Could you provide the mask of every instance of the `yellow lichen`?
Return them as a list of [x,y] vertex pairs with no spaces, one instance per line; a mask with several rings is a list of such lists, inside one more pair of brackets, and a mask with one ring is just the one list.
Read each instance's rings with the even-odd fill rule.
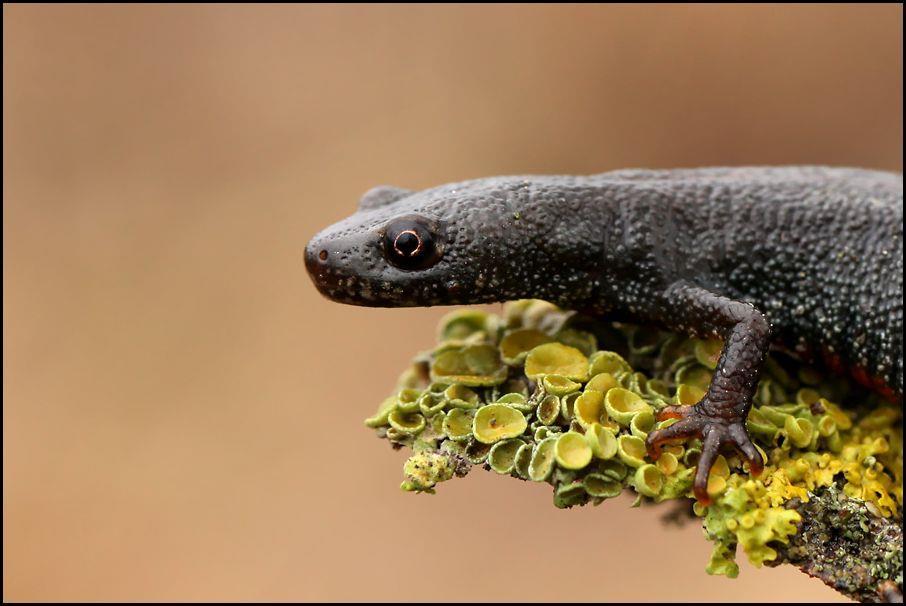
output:
[[561,376],[574,381],[586,381],[588,374],[588,359],[580,350],[560,343],[548,343],[534,347],[528,354],[525,361],[525,374],[531,379],[539,379],[546,375],[553,374]]
[[[485,465],[500,473],[555,485],[554,505],[566,507],[612,498],[629,486],[642,498],[657,502],[692,497],[692,481],[702,444],[699,438],[665,446],[657,462],[649,458],[643,441],[650,431],[668,426],[676,419],[655,422],[656,412],[668,404],[694,405],[704,396],[722,348],[720,341],[704,341],[633,327],[619,327],[625,339],[598,343],[595,335],[568,325],[573,315],[541,301],[520,301],[506,306],[502,317],[465,310],[446,315],[439,330],[440,345],[420,358],[400,376],[397,393],[383,401],[376,414],[364,422],[394,443],[417,450],[405,465],[404,489],[432,493],[435,483],[451,478],[453,460]],[[877,516],[900,516],[903,501],[902,408],[874,403],[867,394],[850,395],[844,408],[841,392],[812,369],[804,366],[785,368],[769,357],[746,426],[766,464],[761,475],[753,478],[738,455],[719,456],[709,476],[710,506],[693,505],[715,547],[707,571],[735,577],[737,544],[756,567],[777,557],[775,548],[796,532],[799,513],[786,507],[792,498],[808,503],[816,490],[838,484],[844,496],[861,501]]]

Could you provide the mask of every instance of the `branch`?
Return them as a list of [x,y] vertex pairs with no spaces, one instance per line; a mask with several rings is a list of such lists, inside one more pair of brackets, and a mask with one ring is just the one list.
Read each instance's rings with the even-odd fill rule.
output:
[[798,533],[790,538],[790,543],[777,549],[779,557],[767,565],[792,564],[808,575],[819,579],[829,586],[855,600],[862,602],[902,602],[903,537],[902,511],[898,520],[874,516],[864,502],[844,497],[839,484],[817,490],[806,503],[794,498],[786,506],[798,511],[802,519]]
[[823,374],[794,358],[776,352],[768,358],[747,423],[750,436],[766,457],[762,476],[752,478],[736,453],[726,452],[714,464],[707,488],[713,503],[705,508],[691,499],[692,478],[701,450],[700,439],[670,446],[656,462],[647,457],[643,438],[665,422],[656,422],[656,412],[669,405],[694,405],[710,383],[721,347],[720,342],[691,339],[646,328],[598,321],[535,300],[508,304],[501,317],[465,308],[442,319],[438,347],[418,355],[399,381],[398,389],[366,423],[396,448],[407,447],[414,451],[404,467],[404,490],[433,493],[437,484],[465,474],[475,465],[524,480],[550,483],[556,508],[599,503],[632,489],[640,501],[675,504],[666,521],[676,523],[698,516],[715,547],[706,572],[735,577],[738,550],[755,566],[791,564],[849,597],[862,601],[902,601],[902,407],[892,406],[839,377]]

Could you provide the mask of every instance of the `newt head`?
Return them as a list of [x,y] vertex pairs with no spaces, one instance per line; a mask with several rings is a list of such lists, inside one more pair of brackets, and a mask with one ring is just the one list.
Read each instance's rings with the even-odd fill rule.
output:
[[513,229],[513,212],[506,212],[513,202],[512,193],[497,180],[493,185],[480,180],[438,187],[418,192],[385,186],[374,188],[365,194],[354,214],[315,235],[305,248],[305,263],[311,278],[320,292],[329,299],[348,304],[381,307],[448,305],[498,301],[521,297],[525,293],[513,291],[512,285],[519,282],[517,265],[513,253],[520,249],[518,230]]

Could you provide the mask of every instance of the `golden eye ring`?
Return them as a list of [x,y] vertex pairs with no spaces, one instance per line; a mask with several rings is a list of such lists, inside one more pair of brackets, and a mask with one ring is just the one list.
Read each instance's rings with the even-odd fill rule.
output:
[[[424,248],[423,240],[419,234],[414,229],[409,229],[400,232],[395,238],[393,244],[394,250],[401,256],[405,258],[414,258],[420,255]],[[414,240],[415,248],[411,248]]]

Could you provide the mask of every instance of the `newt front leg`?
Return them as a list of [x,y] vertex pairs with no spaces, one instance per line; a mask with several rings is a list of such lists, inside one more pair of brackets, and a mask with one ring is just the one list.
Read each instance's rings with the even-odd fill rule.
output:
[[694,494],[701,503],[710,504],[707,488],[709,472],[722,446],[733,446],[746,458],[752,475],[759,475],[763,469],[762,457],[748,436],[745,424],[757,385],[760,371],[769,347],[770,326],[763,314],[750,304],[733,300],[681,281],[666,291],[666,302],[673,312],[668,322],[670,328],[682,332],[691,332],[703,337],[716,336],[724,339],[725,343],[710,385],[703,399],[693,406],[668,406],[659,413],[658,419],[679,418],[676,423],[649,434],[646,444],[650,457],[658,459],[662,444],[699,436],[703,441],[693,485]]

